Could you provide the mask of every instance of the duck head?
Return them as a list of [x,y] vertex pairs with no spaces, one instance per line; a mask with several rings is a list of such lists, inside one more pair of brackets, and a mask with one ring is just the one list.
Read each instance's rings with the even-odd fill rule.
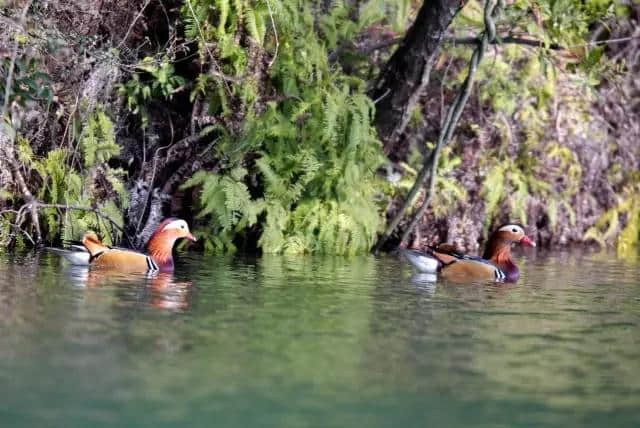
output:
[[535,242],[525,234],[523,226],[516,223],[510,223],[501,226],[492,234],[486,246],[483,258],[491,261],[499,267],[507,276],[506,280],[513,281],[519,279],[519,270],[513,261],[511,251],[511,247],[516,244],[532,247],[536,246]]
[[493,233],[491,240],[502,242],[507,245],[511,246],[514,244],[520,244],[526,246],[535,247],[536,245],[534,241],[525,234],[523,226],[516,223],[511,223],[499,227],[497,231]]
[[161,223],[151,237],[147,246],[149,253],[160,269],[162,271],[173,271],[173,263],[172,250],[175,243],[178,239],[185,238],[191,241],[198,241],[190,232],[188,225],[185,220],[174,218],[168,218]]

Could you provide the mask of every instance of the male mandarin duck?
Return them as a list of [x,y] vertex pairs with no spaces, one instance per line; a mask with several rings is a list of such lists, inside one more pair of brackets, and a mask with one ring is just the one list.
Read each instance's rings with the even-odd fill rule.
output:
[[505,224],[492,234],[486,246],[482,257],[465,255],[457,251],[453,245],[442,244],[437,247],[427,247],[425,253],[408,249],[401,250],[404,257],[419,271],[423,273],[439,273],[444,278],[459,282],[479,280],[492,280],[514,282],[519,279],[519,270],[512,258],[511,247],[515,244],[520,244],[526,246],[535,247],[536,243],[526,235],[522,226],[518,224]]
[[94,232],[87,232],[83,237],[82,246],[74,245],[72,250],[50,249],[62,255],[73,264],[109,269],[127,273],[164,272],[173,272],[174,268],[172,253],[173,246],[178,239],[185,238],[196,242],[196,238],[190,233],[187,223],[183,220],[174,218],[167,218],[159,225],[147,244],[148,254],[126,249],[109,247],[103,244]]

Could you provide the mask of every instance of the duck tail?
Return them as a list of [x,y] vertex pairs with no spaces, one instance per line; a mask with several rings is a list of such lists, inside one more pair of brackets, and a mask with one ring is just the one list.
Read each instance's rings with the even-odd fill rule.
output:
[[435,256],[431,250],[427,248],[425,253],[409,249],[401,249],[400,252],[405,259],[421,273],[436,273],[442,265],[441,261]]
[[46,250],[60,255],[69,261],[72,265],[81,266],[88,266],[90,259],[90,253],[85,249],[80,250],[76,249],[72,250],[68,250],[59,248],[45,247],[45,251]]

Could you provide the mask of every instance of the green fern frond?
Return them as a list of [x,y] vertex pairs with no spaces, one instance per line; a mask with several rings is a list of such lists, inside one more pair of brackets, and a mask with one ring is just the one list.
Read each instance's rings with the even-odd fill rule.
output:
[[82,141],[82,145],[86,166],[90,167],[97,163],[102,163],[107,161],[120,153],[121,147],[115,143],[115,135],[112,122],[104,112],[98,110],[88,121],[84,133],[84,137]]
[[[246,34],[275,56],[269,77],[274,88],[283,98],[271,100],[254,109],[257,89],[250,84],[219,84],[203,78],[198,78],[192,95],[207,100],[210,114],[230,115],[238,99],[247,106],[246,127],[238,137],[225,138],[216,145],[220,157],[229,160],[226,168],[216,174],[198,173],[186,183],[184,187],[200,186],[200,217],[205,218],[219,242],[212,239],[205,244],[209,248],[226,247],[254,225],[260,234],[258,244],[263,252],[317,252],[344,254],[368,251],[374,243],[382,224],[381,207],[377,205],[380,185],[375,172],[384,159],[372,122],[376,108],[365,94],[366,82],[331,68],[328,59],[327,45],[317,37],[317,22],[312,4],[304,2],[225,0],[190,0],[194,6],[215,3],[210,16],[196,12],[208,43],[215,43],[218,63],[228,73],[241,76],[248,58]],[[321,31],[330,33],[336,42],[355,36],[358,26],[349,15],[344,2],[337,2],[331,6],[330,18],[322,21]],[[267,26],[278,35],[278,53],[274,54],[274,39],[267,36]],[[207,33],[206,28],[214,27],[215,34]],[[214,128],[206,128],[203,133],[213,132]],[[276,26],[271,26],[271,16]]]

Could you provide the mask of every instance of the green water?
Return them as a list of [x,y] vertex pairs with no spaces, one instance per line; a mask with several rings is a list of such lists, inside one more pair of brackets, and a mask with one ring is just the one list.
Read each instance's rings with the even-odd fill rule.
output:
[[420,281],[404,263],[391,257],[331,258],[262,258],[182,256],[177,262],[177,273],[154,278],[108,276],[67,267],[54,255],[0,256],[0,427],[202,426],[253,427],[593,426],[639,426],[640,414],[640,261],[620,261],[609,255],[532,254],[520,258],[523,278],[516,285],[492,284],[461,285]]

